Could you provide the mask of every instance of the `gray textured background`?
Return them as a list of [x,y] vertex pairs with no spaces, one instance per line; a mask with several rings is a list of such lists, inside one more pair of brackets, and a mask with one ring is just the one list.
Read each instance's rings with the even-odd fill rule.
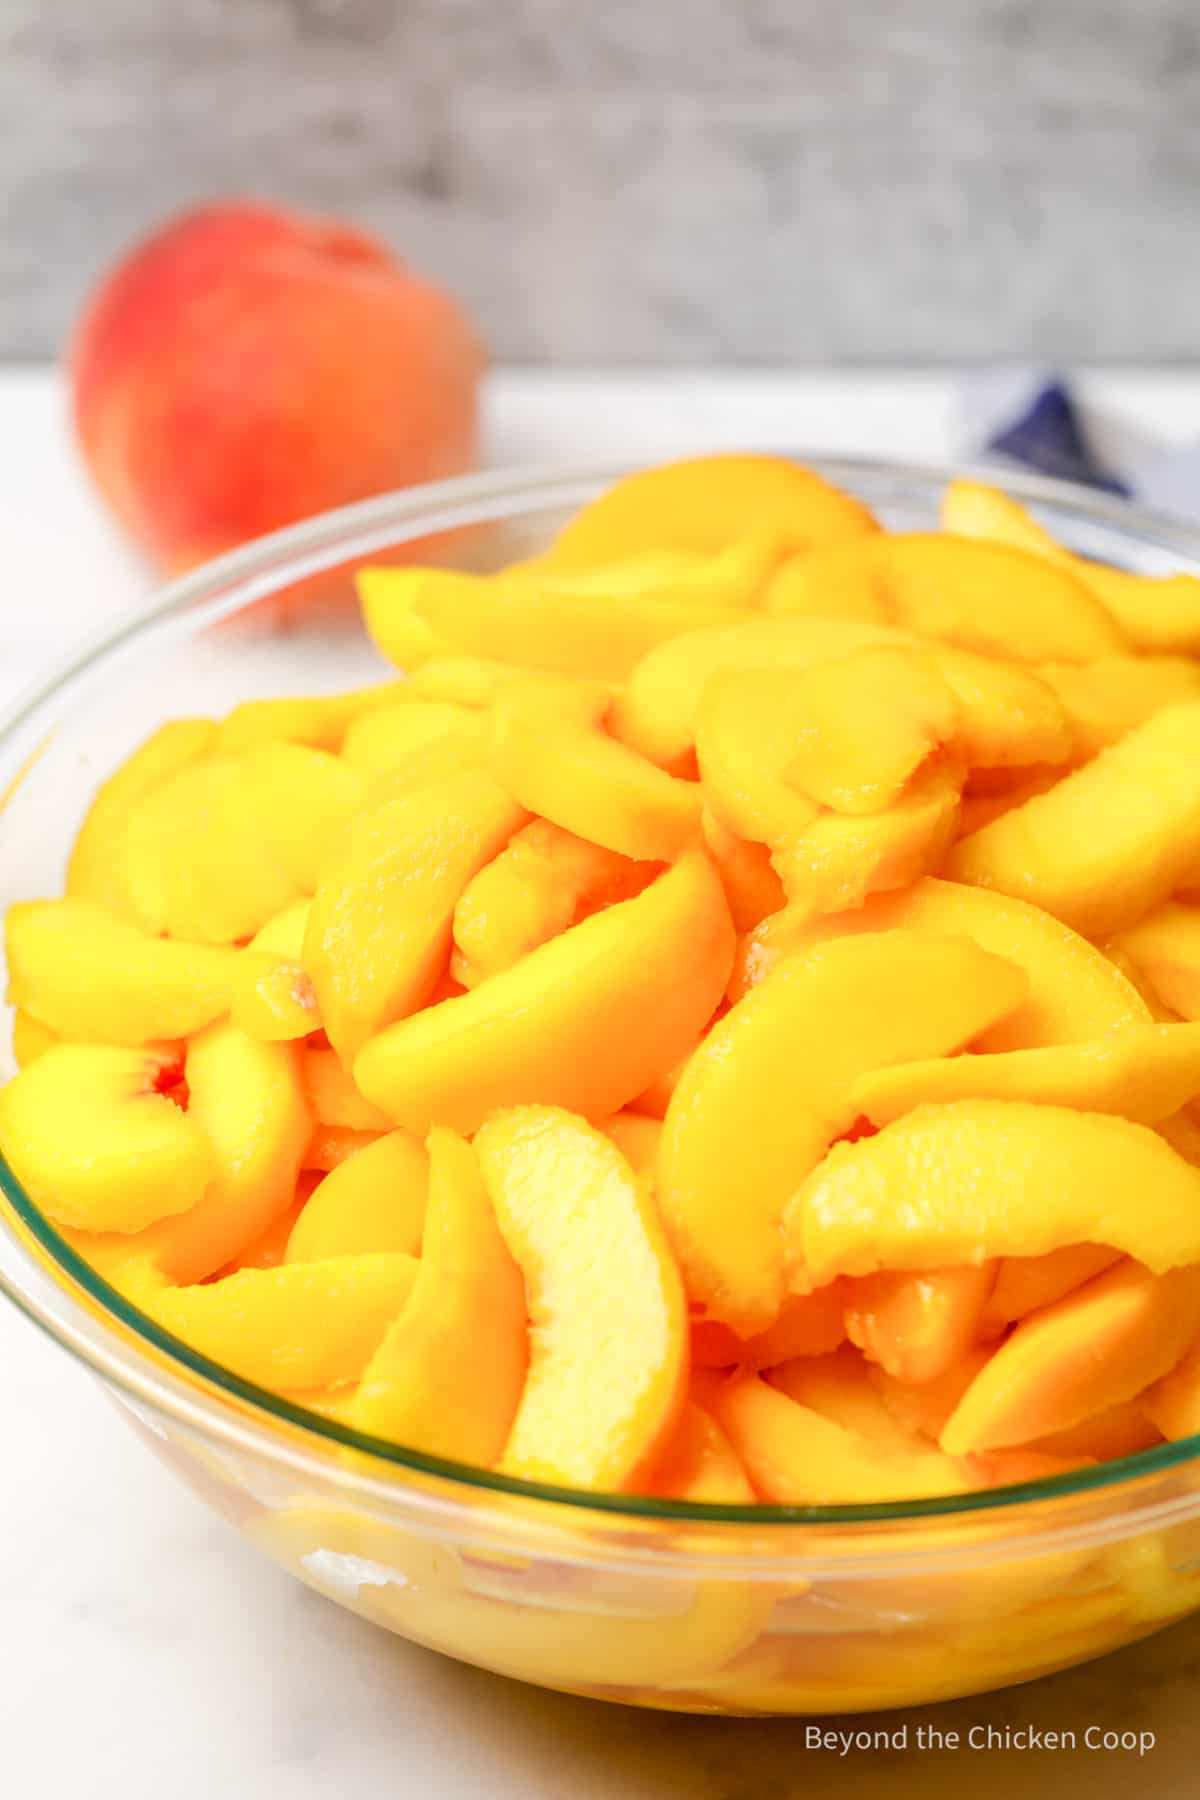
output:
[[1156,360],[1200,357],[1200,0],[0,0],[0,355],[36,356],[56,349],[89,280],[135,231],[185,199],[245,190],[355,215],[463,293],[500,356],[527,362],[927,362],[1021,356]]

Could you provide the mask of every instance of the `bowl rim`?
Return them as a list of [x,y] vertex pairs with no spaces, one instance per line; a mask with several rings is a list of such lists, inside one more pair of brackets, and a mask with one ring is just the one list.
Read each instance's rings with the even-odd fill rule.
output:
[[[131,1401],[217,1442],[328,1480],[331,1454],[343,1453],[337,1479],[387,1505],[415,1495],[395,1478],[404,1471],[450,1485],[461,1502],[486,1493],[570,1510],[574,1521],[592,1516],[692,1525],[816,1528],[964,1520],[996,1514],[1002,1524],[1035,1504],[1124,1492],[1147,1478],[1183,1468],[1200,1457],[1200,1435],[1053,1477],[958,1495],[849,1506],[729,1505],[661,1500],[536,1483],[416,1451],[353,1430],[240,1378],[155,1324],[86,1263],[32,1202],[0,1154],[0,1291],[51,1339]],[[99,673],[121,650],[142,648],[182,624],[209,626],[288,585],[442,531],[514,518],[533,510],[580,504],[614,480],[664,460],[588,462],[487,471],[397,491],[321,514],[252,541],[184,575],[86,638],[0,715],[0,755],[71,684]],[[1123,499],[1012,467],[802,451],[717,449],[714,454],[785,456],[835,482],[906,481],[942,486],[953,479],[974,479],[1171,553],[1200,571],[1200,529]],[[1155,1502],[1155,1524],[1195,1514],[1196,1500]],[[14,786],[36,758],[36,749],[19,766]],[[357,1452],[352,1472],[345,1467],[345,1450]],[[167,1360],[149,1358],[137,1340]]]

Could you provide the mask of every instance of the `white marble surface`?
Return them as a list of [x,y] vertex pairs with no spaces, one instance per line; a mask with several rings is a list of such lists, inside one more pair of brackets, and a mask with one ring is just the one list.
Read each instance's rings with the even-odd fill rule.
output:
[[[315,1596],[257,1556],[158,1465],[120,1422],[93,1382],[8,1308],[0,1305],[0,1794],[19,1800],[266,1800],[270,1797],[430,1800],[659,1800],[782,1800],[795,1794],[905,1800],[970,1785],[973,1800],[1008,1800],[1016,1784],[1030,1800],[1194,1795],[1200,1755],[1200,1624],[1184,1625],[1106,1661],[1021,1690],[861,1724],[958,1729],[988,1724],[1041,1731],[1115,1726],[1154,1734],[1149,1755],[1048,1750],[837,1752],[805,1749],[805,1724],[672,1718],[547,1695],[466,1668],[389,1638]],[[953,384],[943,379],[873,377],[852,382],[778,377],[559,377],[510,375],[496,378],[490,399],[488,449],[493,462],[651,452],[689,442],[797,443],[937,455],[955,450]],[[149,591],[148,575],[110,533],[81,483],[62,430],[59,388],[45,373],[0,374],[0,538],[6,578],[0,625],[0,688],[30,677],[74,631]],[[1164,436],[1181,439],[1200,418],[1200,386],[1165,375],[1105,377],[1103,396]]]

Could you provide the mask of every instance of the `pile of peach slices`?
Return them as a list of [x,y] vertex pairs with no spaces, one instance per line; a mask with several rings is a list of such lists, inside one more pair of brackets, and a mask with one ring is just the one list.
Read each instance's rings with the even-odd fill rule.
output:
[[6,932],[19,1073],[0,1094],[0,1145],[29,1195],[93,1267],[163,1328],[241,1376],[378,1439],[551,1484],[707,1502],[855,1503],[957,1493],[1069,1471],[1200,1430],[1200,766],[1200,579],[1136,577],[1071,555],[1003,493],[955,481],[937,533],[888,534],[856,500],[782,459],[717,456],[633,475],[581,511],[542,555],[487,577],[439,568],[369,568],[359,576],[367,629],[407,678],[342,696],[246,702],[225,717],[166,723],[99,790],[74,848],[65,896],[13,906]]

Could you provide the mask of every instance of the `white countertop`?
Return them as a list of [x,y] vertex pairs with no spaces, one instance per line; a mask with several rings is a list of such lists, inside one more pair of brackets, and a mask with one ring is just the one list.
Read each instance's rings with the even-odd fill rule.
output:
[[[674,1718],[557,1697],[483,1674],[390,1638],[324,1601],[259,1557],[148,1455],[86,1375],[0,1302],[0,1793],[18,1800],[315,1800],[335,1792],[352,1800],[608,1800],[659,1800],[782,1800],[793,1795],[929,1796],[970,1781],[972,1800],[1009,1800],[1016,1783],[1031,1800],[1194,1795],[1200,1756],[1200,1623],[1184,1625],[1098,1664],[999,1696],[928,1709],[907,1719],[965,1731],[973,1723],[1060,1730],[1096,1724],[1154,1732],[1157,1744],[1146,1759],[1097,1751],[830,1752],[805,1749],[805,1723]],[[725,442],[946,456],[960,450],[954,383],[941,377],[644,376],[499,374],[489,395],[488,458],[493,464],[646,455]],[[54,660],[73,634],[148,594],[152,581],[93,503],[69,449],[58,382],[43,370],[0,371],[0,538],[5,574],[0,630],[0,701]],[[1088,390],[1148,431],[1179,442],[1200,428],[1200,380],[1166,372],[1096,377]]]

